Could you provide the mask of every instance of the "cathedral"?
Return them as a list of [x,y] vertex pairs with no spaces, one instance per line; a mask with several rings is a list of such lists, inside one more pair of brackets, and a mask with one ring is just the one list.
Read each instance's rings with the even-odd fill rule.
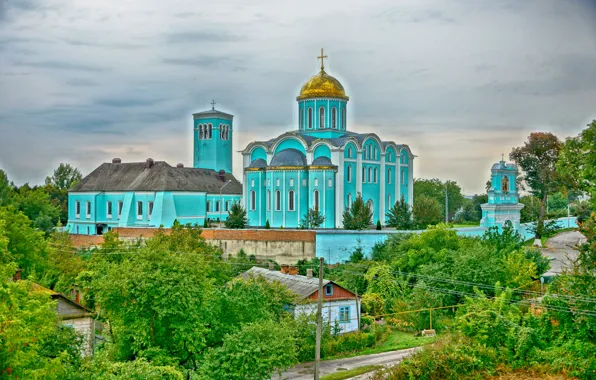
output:
[[265,226],[268,222],[272,228],[298,228],[309,209],[319,210],[325,218],[322,228],[342,228],[342,214],[360,194],[373,213],[373,222],[385,223],[387,211],[403,197],[412,207],[413,197],[413,155],[408,145],[382,140],[376,133],[357,133],[349,131],[347,114],[349,98],[340,82],[325,71],[323,50],[321,53],[321,71],[304,83],[296,99],[298,107],[297,129],[268,140],[251,142],[241,153],[243,157],[243,200],[251,226]]

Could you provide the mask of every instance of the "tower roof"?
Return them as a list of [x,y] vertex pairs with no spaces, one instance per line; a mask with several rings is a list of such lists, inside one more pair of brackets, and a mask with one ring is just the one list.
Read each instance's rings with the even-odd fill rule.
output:
[[338,98],[346,100],[350,100],[348,96],[346,96],[345,91],[341,83],[335,78],[324,71],[324,58],[328,58],[327,57],[321,48],[321,56],[317,57],[317,58],[321,59],[321,71],[317,74],[309,79],[302,87],[297,100],[301,100],[311,98]]
[[211,110],[195,113],[193,113],[193,117],[196,121],[196,119],[211,118],[222,118],[228,120],[232,120],[234,116],[230,114],[220,111],[213,109]]

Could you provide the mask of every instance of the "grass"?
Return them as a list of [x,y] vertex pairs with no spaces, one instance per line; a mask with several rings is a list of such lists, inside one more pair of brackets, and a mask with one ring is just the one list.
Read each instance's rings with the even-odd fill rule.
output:
[[369,365],[349,370],[341,371],[332,374],[326,375],[321,377],[321,380],[342,380],[347,379],[363,374],[377,370],[382,368],[382,365]]
[[393,330],[389,335],[386,340],[377,344],[376,346],[362,350],[363,351],[345,353],[330,357],[326,357],[325,360],[331,360],[351,357],[363,355],[367,355],[399,350],[417,347],[429,344],[435,342],[436,337],[423,337],[419,336],[417,337],[412,333],[407,333],[395,330]]

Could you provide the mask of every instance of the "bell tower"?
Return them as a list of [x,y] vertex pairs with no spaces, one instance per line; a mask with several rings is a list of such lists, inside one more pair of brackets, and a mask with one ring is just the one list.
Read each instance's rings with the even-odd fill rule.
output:
[[517,182],[518,170],[516,164],[504,162],[504,158],[499,162],[494,164],[491,169],[491,186],[488,192],[488,203],[481,205],[482,211],[482,216],[481,225],[487,228],[496,226],[500,228],[509,223],[516,230],[520,228],[521,217],[520,213],[524,206],[523,204],[519,203],[519,195],[516,182]]
[[215,102],[211,101],[212,109],[210,110],[193,114],[193,167],[198,168],[211,169],[217,172],[223,170],[227,173],[232,173],[232,149],[233,127],[233,115],[222,112],[215,109]]

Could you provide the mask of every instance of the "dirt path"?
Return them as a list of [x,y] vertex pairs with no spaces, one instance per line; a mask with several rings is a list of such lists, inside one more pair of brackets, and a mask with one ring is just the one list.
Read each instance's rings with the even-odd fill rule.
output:
[[586,239],[579,231],[570,231],[559,234],[548,240],[546,244],[547,248],[542,248],[542,254],[551,259],[551,269],[544,275],[547,276],[557,275],[563,272],[563,268],[568,268],[570,264],[569,259],[575,259],[577,256],[577,251],[575,247],[584,243]]
[[[380,365],[387,366],[396,364],[405,358],[420,350],[420,348],[412,348],[410,349],[400,350],[377,354],[367,355],[335,360],[322,361],[320,367],[321,371],[320,373],[321,377],[342,370],[348,370],[370,365]],[[303,363],[283,373],[280,377],[276,375],[272,378],[275,380],[311,380],[313,377],[313,371],[314,363]]]

